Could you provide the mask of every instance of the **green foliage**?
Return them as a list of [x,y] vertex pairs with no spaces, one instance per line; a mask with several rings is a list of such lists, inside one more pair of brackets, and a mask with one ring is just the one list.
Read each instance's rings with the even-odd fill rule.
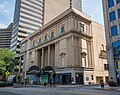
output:
[[16,54],[14,53],[9,49],[4,49],[0,48],[0,73],[4,74],[6,70],[7,71],[11,71],[12,70],[14,66],[14,62],[13,62],[15,58]]

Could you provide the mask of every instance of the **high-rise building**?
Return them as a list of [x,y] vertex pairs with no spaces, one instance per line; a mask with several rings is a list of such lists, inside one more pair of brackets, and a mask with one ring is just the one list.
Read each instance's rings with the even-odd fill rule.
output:
[[79,10],[77,11],[82,11],[82,0],[43,0],[45,1],[44,4],[44,24],[48,23],[50,21],[62,13],[69,8],[70,8],[70,6],[73,8]]
[[12,29],[13,24],[12,23],[6,28],[4,28],[0,29],[0,48],[10,48],[11,41]]
[[80,11],[82,10],[82,5],[81,0],[16,0],[15,9],[13,25],[12,37],[11,46],[11,50],[17,53],[19,53],[20,49],[19,44],[23,38],[24,38],[35,31],[36,30],[43,25],[47,23],[59,15],[70,7],[70,5],[74,8]]
[[11,46],[11,50],[17,53],[19,53],[20,49],[19,51],[20,48],[18,44],[19,44],[22,39],[26,37],[30,34],[32,33],[40,27],[42,26],[43,12],[43,0],[16,0],[15,9],[14,15],[13,28],[12,35]]
[[110,74],[109,80],[112,81],[116,82],[116,83],[120,84],[120,0],[103,0],[103,8],[105,27],[106,39],[107,45],[106,43],[107,47],[107,58],[109,66],[109,76]]

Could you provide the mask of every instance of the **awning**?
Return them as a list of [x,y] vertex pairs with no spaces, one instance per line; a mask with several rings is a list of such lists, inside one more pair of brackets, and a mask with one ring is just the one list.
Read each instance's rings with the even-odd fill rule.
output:
[[27,75],[40,75],[41,71],[39,67],[35,65],[31,66],[27,72]]

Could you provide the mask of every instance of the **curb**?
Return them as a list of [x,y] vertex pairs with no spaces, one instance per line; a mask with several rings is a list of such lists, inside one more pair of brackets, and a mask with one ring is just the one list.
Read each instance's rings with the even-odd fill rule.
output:
[[111,89],[99,88],[95,88],[93,89],[99,90],[110,91],[115,91],[120,92],[120,90],[115,89]]

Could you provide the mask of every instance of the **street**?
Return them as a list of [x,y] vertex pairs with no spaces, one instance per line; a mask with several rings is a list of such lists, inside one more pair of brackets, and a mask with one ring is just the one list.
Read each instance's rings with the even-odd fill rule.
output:
[[91,87],[23,87],[17,88],[9,87],[7,88],[0,88],[0,95],[120,95],[120,92],[116,91],[99,90],[97,90]]

